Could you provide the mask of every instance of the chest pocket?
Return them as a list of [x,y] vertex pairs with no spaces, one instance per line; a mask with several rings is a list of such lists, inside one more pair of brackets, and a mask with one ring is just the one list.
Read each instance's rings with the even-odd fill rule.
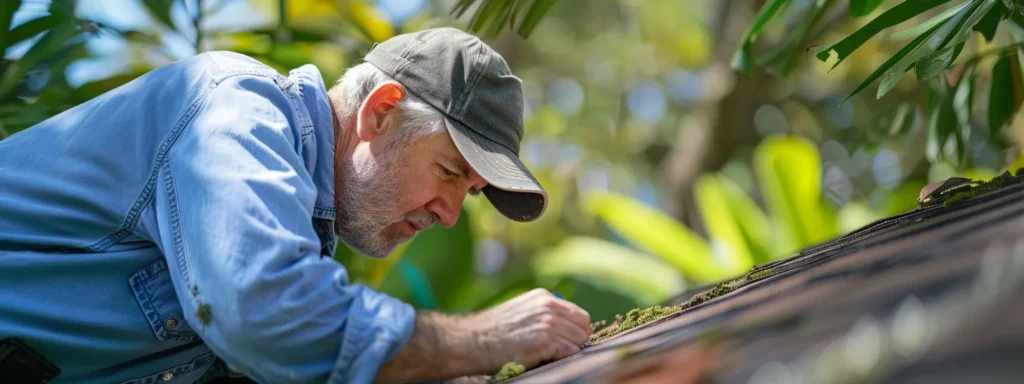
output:
[[187,342],[198,339],[197,335],[185,319],[184,314],[177,297],[165,260],[161,259],[134,273],[129,280],[132,290],[152,329],[157,339],[161,340]]

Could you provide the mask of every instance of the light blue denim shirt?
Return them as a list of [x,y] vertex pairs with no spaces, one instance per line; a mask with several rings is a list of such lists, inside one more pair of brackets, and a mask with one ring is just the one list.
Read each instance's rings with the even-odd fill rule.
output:
[[409,304],[349,282],[345,268],[332,259],[334,248],[333,119],[321,74],[310,64],[294,70],[287,77],[247,56],[215,51],[163,66],[119,88],[0,141],[0,339],[16,337],[63,370],[54,383],[194,383],[231,370],[263,383],[368,382],[408,341],[413,331],[414,311]]

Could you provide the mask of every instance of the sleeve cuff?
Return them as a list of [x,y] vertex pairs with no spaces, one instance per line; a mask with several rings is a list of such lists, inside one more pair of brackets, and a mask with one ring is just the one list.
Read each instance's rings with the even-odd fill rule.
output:
[[362,285],[353,284],[344,288],[353,290],[352,296],[356,302],[352,303],[343,334],[339,358],[328,380],[329,384],[354,383],[369,383],[373,382],[380,368],[392,359],[411,339],[415,323],[415,311],[412,306],[397,299],[372,290]]

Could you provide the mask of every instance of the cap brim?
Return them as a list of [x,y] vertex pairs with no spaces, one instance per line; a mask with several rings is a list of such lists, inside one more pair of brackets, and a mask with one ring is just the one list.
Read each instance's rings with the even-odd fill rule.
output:
[[507,148],[477,133],[462,123],[446,117],[445,121],[447,129],[454,143],[469,164],[489,185],[482,190],[484,194],[498,211],[510,219],[521,222],[530,222],[540,217],[546,209],[548,198],[547,193],[514,152]]

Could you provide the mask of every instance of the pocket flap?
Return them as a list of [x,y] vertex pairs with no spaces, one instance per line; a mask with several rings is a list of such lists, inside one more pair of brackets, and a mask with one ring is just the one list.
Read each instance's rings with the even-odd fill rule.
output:
[[193,341],[198,337],[185,318],[167,267],[167,263],[163,258],[137,271],[130,279],[130,284],[136,298],[148,321],[156,337],[161,340],[178,341]]

